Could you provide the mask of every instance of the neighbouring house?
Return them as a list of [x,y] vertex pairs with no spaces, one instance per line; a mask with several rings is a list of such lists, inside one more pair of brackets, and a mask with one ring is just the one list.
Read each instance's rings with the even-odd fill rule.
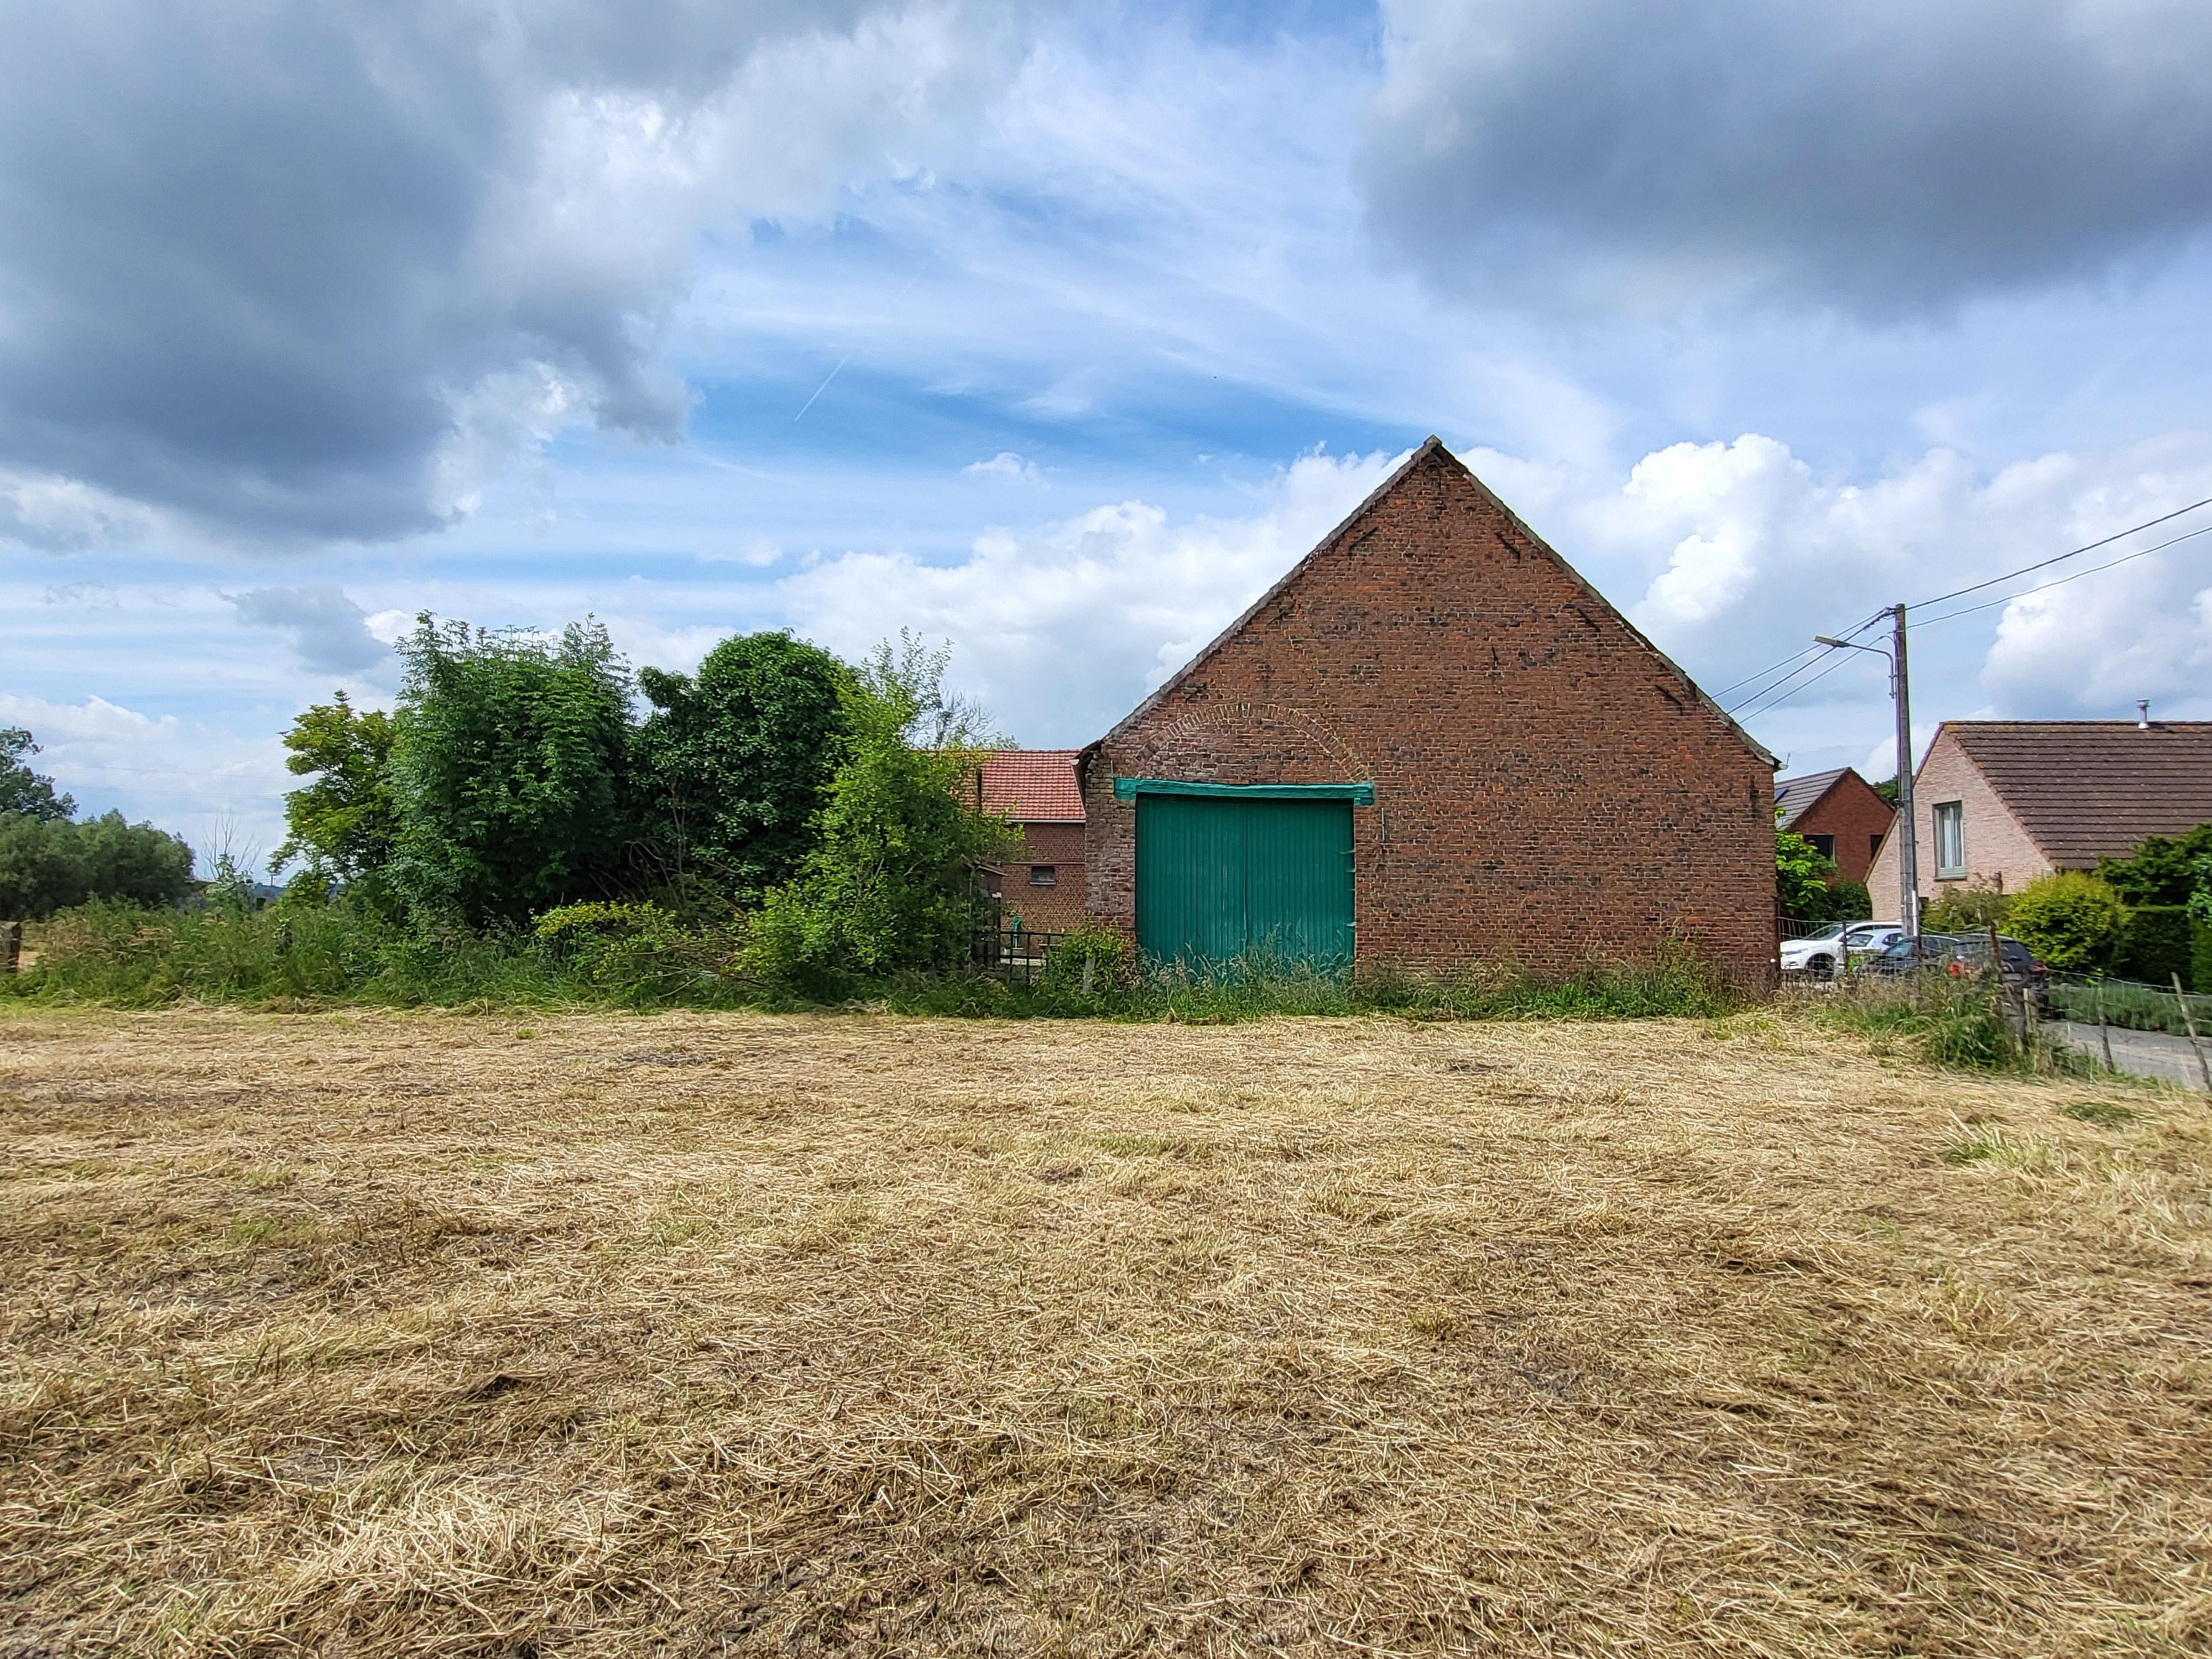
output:
[[1080,926],[1085,919],[1084,800],[1073,772],[1076,750],[1009,750],[991,751],[979,769],[980,797],[984,808],[1009,818],[1021,830],[1023,841],[1017,857],[1003,864],[986,866],[981,872],[986,890],[999,901],[1002,927],[1018,916],[1026,932],[1062,932]]
[[1196,657],[1080,757],[1088,908],[1155,957],[1222,959],[1250,951],[1440,970],[1487,958],[1556,975],[1599,958],[1644,958],[1684,938],[1739,982],[1765,983],[1774,965],[1773,760],[1432,436],[1329,536]]
[[[1918,890],[1925,900],[1957,889],[1980,887],[2011,891],[2053,870],[2091,870],[2101,857],[2125,857],[2147,835],[2174,835],[2212,819],[2212,722],[2118,721],[1953,721],[1942,724],[1916,772],[1913,793]],[[1877,918],[1896,919],[1900,911],[1899,837],[1894,832],[1885,839],[1869,882]]]
[[1775,793],[1778,828],[1801,835],[1837,866],[1834,879],[1864,884],[1896,810],[1852,768],[1842,768],[1777,781]]

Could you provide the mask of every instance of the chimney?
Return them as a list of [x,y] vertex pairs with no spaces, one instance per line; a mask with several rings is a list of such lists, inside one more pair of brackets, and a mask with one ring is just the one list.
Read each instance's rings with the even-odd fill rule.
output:
[[2148,699],[2137,699],[2138,716],[2138,729],[2147,731],[2151,728],[2148,713]]

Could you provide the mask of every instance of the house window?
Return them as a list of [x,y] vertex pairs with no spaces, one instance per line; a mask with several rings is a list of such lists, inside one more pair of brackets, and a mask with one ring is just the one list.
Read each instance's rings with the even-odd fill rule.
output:
[[1834,836],[1831,835],[1808,835],[1805,838],[1822,858],[1832,861],[1834,857]]
[[1937,879],[1963,879],[1967,874],[1964,842],[1963,805],[1959,801],[1936,804],[1933,811]]
[[1046,865],[1030,866],[1029,878],[1030,884],[1034,887],[1052,887],[1056,885],[1056,866]]
[[1869,834],[1869,856],[1871,860],[1878,855],[1884,836],[1880,834]]

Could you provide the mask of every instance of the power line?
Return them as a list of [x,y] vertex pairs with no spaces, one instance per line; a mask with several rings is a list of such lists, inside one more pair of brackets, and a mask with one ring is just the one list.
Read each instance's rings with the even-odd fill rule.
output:
[[[1821,647],[1811,646],[1709,694],[1716,700],[1739,688],[1763,679],[1774,672],[1797,663],[1803,658],[1819,651]],[[1842,637],[1849,638],[1863,631],[1886,613],[1877,611],[1858,624],[1845,631]],[[1759,693],[1754,692],[1743,702],[1755,701]]]
[[1923,629],[1974,612],[2004,605],[2121,565],[2202,535],[2212,534],[2211,525],[2106,562],[2063,576],[2021,592],[1923,619],[1915,619],[1914,627]]
[[1756,718],[1808,690],[1851,659],[1846,653],[1837,653],[1822,671],[1802,684],[1785,691],[1742,716],[1745,720]]
[[1918,610],[1989,587],[2091,551],[2211,504],[2212,495],[2193,503],[2072,550],[1960,589],[1918,602],[1908,609]]

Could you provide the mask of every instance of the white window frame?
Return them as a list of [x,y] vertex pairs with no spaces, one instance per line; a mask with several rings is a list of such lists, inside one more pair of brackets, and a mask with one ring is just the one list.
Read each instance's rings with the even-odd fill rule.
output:
[[1931,810],[1932,828],[1936,879],[1964,879],[1967,874],[1963,801],[1935,802]]

